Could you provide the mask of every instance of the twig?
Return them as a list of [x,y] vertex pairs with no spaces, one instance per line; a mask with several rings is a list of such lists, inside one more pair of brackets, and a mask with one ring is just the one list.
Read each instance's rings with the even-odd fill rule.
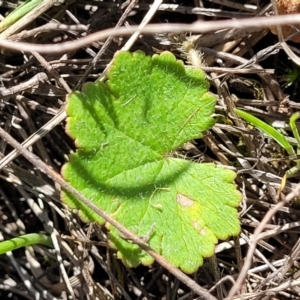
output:
[[31,78],[27,81],[14,86],[9,88],[1,87],[0,88],[0,97],[3,98],[7,97],[11,97],[16,94],[20,93],[30,88],[39,84],[39,83],[44,81],[48,79],[47,73],[41,72]]
[[298,184],[294,191],[293,191],[285,197],[285,199],[277,203],[272,209],[268,211],[264,218],[262,220],[260,224],[255,231],[252,237],[252,243],[251,243],[245,259],[245,263],[240,273],[235,285],[232,288],[229,293],[227,298],[225,299],[232,299],[232,298],[238,291],[241,287],[247,275],[247,273],[251,266],[252,258],[258,242],[259,241],[259,237],[261,233],[264,229],[266,225],[270,220],[276,213],[280,208],[291,201],[296,197],[300,195],[300,184]]
[[155,0],[153,4],[148,12],[140,24],[138,28],[126,43],[122,50],[125,51],[129,50],[137,39],[140,34],[145,27],[150,21],[158,9],[163,0]]
[[[154,15],[157,10],[159,6],[162,2],[164,0],[155,0],[153,5],[144,18],[138,27],[138,28],[133,34],[130,38],[122,48],[121,51],[128,51],[133,45],[136,40],[137,40],[143,29],[150,21]],[[105,77],[109,67],[110,67],[113,61],[113,59],[106,67],[99,79],[103,79]]]
[[65,89],[67,93],[71,93],[72,91],[71,89],[66,82],[60,75],[45,59],[45,58],[35,51],[32,52],[32,53],[35,57],[46,70],[57,80],[58,84],[59,84]]
[[[288,15],[284,15],[268,17],[261,17],[235,20],[213,21],[205,22],[201,21],[190,24],[172,23],[174,24],[151,24],[146,26],[141,32],[142,33],[149,34],[179,32],[187,31],[188,32],[202,33],[220,30],[227,27],[230,28],[266,28],[277,25],[300,24],[300,14],[290,14]],[[117,36],[126,35],[130,35],[140,28],[137,26],[133,26],[129,29],[125,27],[107,29],[99,32],[93,33],[85,37],[83,37],[75,41],[71,41],[57,44],[32,44],[20,42],[15,42],[7,40],[0,40],[0,47],[11,50],[29,52],[36,51],[40,53],[63,53],[81,48],[91,44],[96,41],[102,40],[112,35]]]
[[[90,62],[86,70],[75,87],[75,90],[82,86],[82,85],[86,80],[88,76],[97,63],[103,55],[113,40],[115,35],[111,34],[113,35],[109,36],[96,55]],[[119,28],[124,22],[128,16],[134,6],[138,1],[137,0],[133,0],[128,6],[125,11],[122,15],[115,27],[115,29]]]
[[79,24],[77,25],[69,25],[53,23],[47,23],[47,24],[28,30],[24,30],[21,32],[10,36],[10,39],[13,40],[25,39],[36,35],[40,35],[44,33],[46,33],[50,31],[82,31],[86,32],[88,29],[86,25]]
[[[64,107],[62,107],[55,117],[54,117],[48,122],[38,130],[22,143],[22,146],[26,148],[30,147],[32,145],[48,133],[57,125],[65,119],[67,115],[64,109]],[[14,159],[21,153],[15,149],[12,151],[1,160],[0,161],[0,170],[4,167]]]
[[[183,14],[189,14],[202,15],[216,17],[232,17],[253,16],[257,9],[257,7],[252,5],[247,7],[241,4],[236,4],[240,6],[233,8],[240,10],[248,11],[248,13],[231,11],[226,11],[223,9],[210,8],[196,7],[191,7],[177,4],[165,3],[166,4],[161,4],[158,8],[159,11],[168,11],[175,12]],[[98,7],[109,8],[115,8],[120,6],[120,4],[111,2],[99,2]],[[134,6],[134,9],[145,10],[149,10],[152,6],[151,4],[141,3]],[[221,1],[224,2],[224,0]]]

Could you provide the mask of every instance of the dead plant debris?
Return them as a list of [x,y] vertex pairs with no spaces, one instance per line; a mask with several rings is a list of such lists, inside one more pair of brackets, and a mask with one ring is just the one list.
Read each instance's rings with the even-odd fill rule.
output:
[[[226,299],[235,281],[240,275],[252,237],[267,213],[289,194],[294,197],[299,188],[297,178],[289,178],[281,195],[277,195],[284,172],[293,165],[293,161],[277,144],[238,118],[232,110],[236,107],[245,110],[280,128],[289,137],[288,122],[290,114],[299,109],[299,90],[292,87],[299,79],[286,54],[281,49],[276,36],[263,29],[225,29],[207,34],[174,33],[170,34],[140,35],[131,45],[127,44],[129,37],[112,37],[74,51],[67,51],[63,54],[47,54],[14,52],[0,49],[0,123],[2,128],[20,143],[26,142],[26,146],[52,169],[58,172],[75,146],[64,131],[64,103],[66,94],[75,89],[79,89],[85,81],[94,81],[102,75],[115,53],[125,46],[133,51],[139,49],[149,54],[170,50],[189,67],[204,67],[213,92],[218,95],[217,124],[202,140],[187,144],[175,154],[197,161],[209,161],[224,165],[238,172],[236,183],[244,196],[240,211],[242,230],[240,237],[218,244],[215,257],[208,260],[191,278],[211,295],[210,299]],[[0,257],[0,299],[203,299],[157,263],[149,267],[130,269],[121,264],[107,242],[106,231],[95,224],[85,224],[59,201],[60,187],[37,169],[0,137],[0,239],[8,239],[25,233],[45,232],[53,237],[54,249],[38,246],[21,249]],[[129,26],[141,24],[153,1],[119,1],[79,0],[52,1],[44,0],[42,10],[33,11],[22,25],[9,28],[0,34],[0,38],[43,44],[55,44],[78,39],[97,31],[117,26]],[[299,199],[280,206],[260,235],[244,283],[238,287],[240,292],[230,299],[299,299],[300,262],[299,257]],[[162,4],[154,13],[150,22],[158,24],[167,23],[191,23],[197,20],[209,21],[226,19],[253,18],[260,15],[272,15],[272,7],[267,0],[233,1],[174,1]],[[20,4],[18,0],[0,1],[0,18],[4,17]],[[289,43],[295,53],[300,53],[294,36]],[[294,2],[299,12],[299,1],[289,1],[288,8]],[[295,28],[287,27],[286,38]],[[278,6],[281,15],[281,6],[284,1],[279,0]],[[281,77],[285,76],[283,87]]]

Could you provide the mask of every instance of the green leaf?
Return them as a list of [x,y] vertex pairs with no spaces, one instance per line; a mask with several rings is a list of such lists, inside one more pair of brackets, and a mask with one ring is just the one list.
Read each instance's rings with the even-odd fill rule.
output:
[[[70,161],[63,167],[62,174],[74,187],[128,228],[140,236],[147,237],[149,245],[173,264],[189,274],[195,271],[203,264],[203,258],[213,255],[216,241],[239,233],[240,227],[236,209],[242,197],[233,184],[235,172],[217,167],[213,164],[197,163],[168,156],[170,152],[189,140],[201,137],[202,132],[214,126],[214,119],[210,116],[214,113],[215,96],[208,92],[208,84],[202,71],[194,69],[185,69],[181,61],[177,61],[171,53],[167,52],[150,57],[141,52],[133,53],[121,52],[115,56],[114,63],[109,72],[107,83],[86,83],[81,92],[74,92],[68,98],[66,110],[68,114],[67,127],[68,134],[75,139],[78,151],[70,156]],[[118,251],[118,256],[129,266],[136,266],[141,263],[148,265],[153,263],[153,258],[137,246],[123,240],[117,230],[107,225],[110,231],[109,238],[112,244]],[[63,193],[62,198],[71,208],[80,208],[82,218],[87,221],[96,221],[103,225],[104,220],[70,195]]]

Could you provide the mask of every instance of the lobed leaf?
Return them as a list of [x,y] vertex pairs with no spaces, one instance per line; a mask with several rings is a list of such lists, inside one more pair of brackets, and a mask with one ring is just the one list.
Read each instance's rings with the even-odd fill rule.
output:
[[[101,208],[108,212],[121,223],[138,235],[148,237],[148,244],[172,263],[188,273],[196,271],[203,262],[203,257],[212,256],[217,239],[224,239],[239,233],[240,227],[236,209],[241,199],[241,195],[236,189],[233,183],[235,173],[212,164],[198,163],[170,157],[168,154],[189,140],[202,137],[203,132],[214,125],[213,115],[215,103],[215,96],[208,92],[208,84],[202,71],[194,69],[185,69],[181,61],[177,61],[171,53],[167,52],[150,57],[141,52],[132,53],[120,52],[116,56],[109,72],[107,82],[86,83],[81,92],[74,92],[68,98],[66,110],[69,116],[67,122],[67,132],[75,141],[78,150],[70,156],[70,160],[62,169],[63,176],[78,190]],[[108,225],[110,242],[118,251],[118,255],[127,265],[132,267],[142,263],[146,265],[153,263],[153,258],[138,247],[122,239],[116,229]],[[104,220],[69,194],[63,193],[62,198],[72,208],[79,208],[82,218],[87,221],[96,221],[103,225]]]

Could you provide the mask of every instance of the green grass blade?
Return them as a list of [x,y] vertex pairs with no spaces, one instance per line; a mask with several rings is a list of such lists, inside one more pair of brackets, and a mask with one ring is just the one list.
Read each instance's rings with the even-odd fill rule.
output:
[[43,0],[27,0],[19,6],[14,10],[0,22],[0,32],[4,31],[7,28],[23,17],[25,15],[41,3],[42,3]]
[[287,151],[289,155],[295,155],[294,149],[293,148],[283,135],[271,126],[261,120],[250,114],[244,111],[238,109],[234,109],[235,113],[254,126],[266,134],[273,139],[282,147]]
[[300,138],[298,130],[296,125],[296,121],[300,118],[300,112],[297,112],[293,114],[290,119],[290,126],[294,136],[297,141],[298,145],[299,148],[300,145]]
[[50,237],[44,234],[43,234],[31,233],[33,234],[28,234],[0,242],[0,255],[6,253],[6,252],[15,250],[19,248],[37,244],[41,244],[50,247],[52,247],[52,241]]

